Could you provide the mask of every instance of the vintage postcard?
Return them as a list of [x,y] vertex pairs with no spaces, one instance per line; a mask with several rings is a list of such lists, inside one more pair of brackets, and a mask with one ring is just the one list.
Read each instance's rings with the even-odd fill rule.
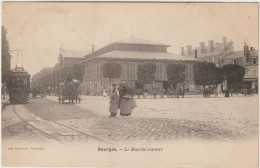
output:
[[258,84],[259,26],[258,3],[211,3],[137,2],[2,2],[2,76],[1,80],[2,166],[7,167],[15,166],[32,167],[127,167],[208,168],[258,168],[258,129],[259,125],[258,104]]

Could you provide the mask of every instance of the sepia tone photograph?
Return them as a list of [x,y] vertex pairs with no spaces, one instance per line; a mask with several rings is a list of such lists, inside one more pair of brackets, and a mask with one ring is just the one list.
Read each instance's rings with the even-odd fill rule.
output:
[[131,167],[210,168],[258,168],[259,131],[258,96],[259,12],[259,4],[255,2],[248,3],[162,2],[7,2],[2,2],[2,33],[1,124],[2,167],[119,167],[126,168]]

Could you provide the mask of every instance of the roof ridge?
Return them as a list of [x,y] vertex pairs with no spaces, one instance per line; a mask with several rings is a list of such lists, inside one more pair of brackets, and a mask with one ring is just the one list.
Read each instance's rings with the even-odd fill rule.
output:
[[228,54],[222,57],[223,58],[225,58],[233,54],[237,53],[241,53],[242,52],[243,53],[245,51],[235,51],[231,52]]
[[91,50],[71,50],[63,49],[63,51],[71,51],[84,52],[91,52]]
[[[142,44],[153,45],[157,45],[170,46],[167,44],[165,44],[149,40],[139,38],[135,37],[133,37],[125,39],[118,41],[112,43],[125,43],[134,44],[132,43],[138,44]],[[140,40],[140,42],[135,42],[129,40],[135,40],[133,39]]]

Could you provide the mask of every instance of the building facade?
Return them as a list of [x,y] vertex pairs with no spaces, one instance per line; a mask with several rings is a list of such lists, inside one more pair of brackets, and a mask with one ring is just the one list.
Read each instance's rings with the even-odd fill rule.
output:
[[258,93],[258,50],[256,50],[252,47],[250,47],[245,44],[244,46],[244,50],[242,51],[233,52],[229,54],[221,59],[221,65],[223,66],[229,64],[237,64],[243,66],[245,69],[245,75],[243,79],[243,85],[244,88],[253,89]]
[[222,58],[231,53],[234,52],[234,42],[232,41],[227,41],[227,37],[223,37],[221,43],[214,43],[214,40],[209,40],[207,46],[204,41],[199,43],[199,47],[195,47],[193,50],[191,45],[187,45],[187,49],[185,51],[184,47],[181,47],[181,55],[182,55],[186,57],[196,57],[201,61],[213,62],[214,63],[218,66],[222,66],[220,61],[221,59]]
[[60,51],[59,57],[58,59],[59,63],[59,67],[61,68],[67,66],[72,66],[74,64],[79,63],[85,60],[85,56],[89,54],[90,53],[92,52],[88,51],[84,51],[70,50],[64,50],[61,46]]
[[149,90],[155,86],[162,90],[164,83],[168,81],[166,69],[168,64],[175,63],[183,63],[186,65],[186,69],[185,74],[186,74],[185,87],[190,89],[194,88],[193,75],[193,64],[198,60],[191,57],[185,57],[180,55],[167,52],[168,45],[158,43],[140,39],[136,38],[131,38],[129,39],[113,43],[106,46],[86,56],[86,60],[82,63],[85,64],[85,72],[83,86],[83,92],[88,92],[93,95],[98,95],[102,94],[103,89],[109,89],[109,80],[103,77],[103,72],[102,68],[104,64],[109,62],[118,63],[121,65],[121,74],[120,78],[113,80],[118,81],[124,81],[131,84],[134,88],[138,79],[137,74],[137,69],[138,65],[146,63],[152,63],[156,64],[155,82],[152,84],[144,86]]

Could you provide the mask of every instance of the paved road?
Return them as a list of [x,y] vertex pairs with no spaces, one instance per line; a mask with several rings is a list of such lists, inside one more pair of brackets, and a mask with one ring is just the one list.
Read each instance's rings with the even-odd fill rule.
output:
[[5,107],[3,111],[2,112],[2,135],[3,141],[11,143],[15,142],[30,143],[43,143],[50,142],[48,138],[45,137],[37,131],[32,127],[27,124],[23,121],[16,115],[15,114],[13,110],[13,106],[9,105],[10,106]]
[[[221,140],[225,140],[244,139],[253,136],[257,136],[258,128],[257,120],[248,121],[237,121],[237,123],[231,124],[227,119],[226,121],[220,118],[217,120],[214,118],[206,120],[202,118],[194,120],[191,115],[190,119],[186,117],[182,119],[166,118],[162,118],[130,117],[125,117],[109,118],[105,115],[101,116],[82,108],[78,105],[64,104],[44,98],[39,98],[35,99],[31,99],[30,103],[22,106],[30,113],[44,120],[56,122],[93,136],[112,142],[142,142],[140,141],[149,142],[155,142],[176,140],[183,139]],[[68,139],[73,141],[77,140],[86,141],[89,139],[84,136],[77,136],[77,139]]]

